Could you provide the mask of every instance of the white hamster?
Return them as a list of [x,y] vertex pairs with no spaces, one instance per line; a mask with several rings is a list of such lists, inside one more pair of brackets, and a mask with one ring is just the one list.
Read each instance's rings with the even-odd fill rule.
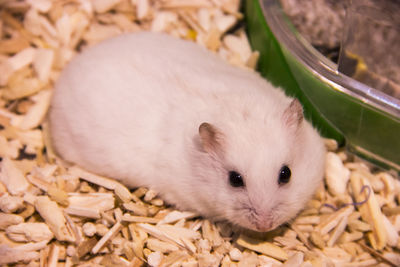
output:
[[73,58],[62,72],[56,84],[49,115],[52,139],[56,152],[64,159],[90,171],[117,179],[130,187],[146,186],[157,191],[164,200],[180,209],[193,210],[204,216],[216,219],[224,219],[242,227],[258,231],[271,230],[295,216],[304,206],[320,183],[323,175],[325,151],[321,137],[303,117],[301,103],[286,96],[255,72],[232,66],[205,49],[194,43],[163,34],[143,32],[123,35],[101,42]]

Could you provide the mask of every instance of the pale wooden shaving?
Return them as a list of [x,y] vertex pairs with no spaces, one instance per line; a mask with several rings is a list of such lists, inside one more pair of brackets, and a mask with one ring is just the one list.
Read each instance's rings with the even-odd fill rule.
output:
[[50,77],[50,74],[54,59],[54,51],[50,49],[38,49],[35,54],[33,62],[33,67],[38,76],[39,80],[43,82],[47,82]]
[[193,254],[196,253],[197,249],[195,245],[188,239],[184,237],[181,237],[180,239],[183,244],[185,248]]
[[34,176],[29,174],[28,176],[27,174],[27,178],[29,182],[38,188],[39,188],[44,191],[48,191],[51,186],[51,183],[48,182]]
[[311,232],[310,237],[311,242],[317,247],[321,249],[325,247],[325,242],[323,237],[319,232],[315,231],[313,232]]
[[69,205],[69,201],[67,192],[58,188],[54,186],[52,186],[48,188],[47,192],[50,198],[50,199],[55,201],[59,204],[63,206],[67,206]]
[[104,235],[92,249],[91,252],[94,254],[96,254],[105,244],[106,243],[121,230],[122,226],[123,225],[119,222],[118,222]]
[[122,33],[121,29],[117,26],[113,25],[92,24],[91,23],[89,30],[85,33],[83,37],[85,41],[91,44],[97,43],[101,41],[118,35]]
[[303,243],[307,248],[311,250],[311,245],[310,245],[307,237],[304,233],[304,231],[302,231],[298,228],[296,224],[292,224],[294,225],[291,225],[291,227],[296,233],[298,237]]
[[32,96],[32,99],[35,103],[31,108],[25,115],[14,118],[11,122],[12,125],[17,127],[22,130],[29,130],[34,128],[38,126],[43,120],[50,104],[50,100],[52,92],[49,90],[43,90],[36,95]]
[[120,0],[92,0],[93,7],[95,11],[99,13],[103,13],[108,11],[110,10],[120,2],[122,1]]
[[27,66],[33,62],[35,55],[36,51],[34,48],[30,47],[28,47],[23,50],[15,55],[9,58],[8,61],[9,66],[11,67],[13,71],[16,71],[21,69]]
[[106,211],[114,208],[115,205],[114,200],[115,202],[114,196],[113,194],[107,193],[93,193],[83,194],[69,193],[69,195],[68,200],[69,204],[68,208],[85,208],[89,209],[96,210],[99,212]]
[[339,238],[344,232],[347,225],[348,219],[348,217],[343,217],[340,221],[331,235],[330,239],[327,241],[327,245],[328,247],[332,247],[336,242]]
[[19,150],[23,147],[21,142],[18,140],[7,141],[7,139],[3,136],[1,134],[0,139],[0,157],[2,158],[6,158],[15,159],[17,158],[19,154]]
[[[374,192],[370,189],[370,195],[366,203],[366,205],[360,206],[358,208],[364,221],[372,225],[372,232],[368,233],[369,240],[372,246],[376,249],[382,249],[386,245],[387,239],[387,233],[384,226],[383,217],[379,205],[376,200]],[[350,179],[354,195],[357,201],[363,201],[366,197],[366,193],[361,193],[362,186],[368,186],[371,188],[371,186],[367,179],[363,178],[359,172],[355,171],[351,175]]]
[[253,51],[248,59],[247,58],[246,66],[251,69],[255,69],[257,66],[258,61],[260,54],[258,51],[254,51],[254,53]]
[[43,13],[45,13],[49,11],[51,7],[51,1],[49,0],[27,0],[27,4],[28,3],[35,9]]
[[202,226],[202,230],[203,238],[209,240],[210,240],[211,244],[212,247],[216,247],[221,245],[223,242],[223,240],[214,224],[213,224],[208,220],[204,220]]
[[51,201],[48,197],[44,196],[36,198],[35,204],[35,208],[45,221],[48,225],[58,240],[69,241],[74,241],[74,239],[71,235],[66,225],[66,221],[62,211],[55,202]]
[[24,192],[28,189],[29,184],[24,175],[17,167],[14,163],[13,161],[8,158],[4,158],[1,162],[0,165],[1,169],[0,174],[0,182],[2,182],[6,187],[8,192],[13,195],[18,195]]
[[86,223],[82,225],[82,230],[85,235],[89,237],[92,237],[95,233],[96,235],[97,228],[96,230],[96,226],[93,223],[89,222]]
[[157,193],[156,192],[152,190],[148,190],[145,194],[144,197],[144,201],[149,202],[154,199],[157,195]]
[[179,250],[179,247],[172,243],[163,241],[153,238],[149,238],[146,242],[146,247],[152,250],[153,251],[157,251],[163,253],[170,253],[170,252]]
[[85,207],[69,207],[64,211],[68,214],[77,216],[81,217],[85,217],[95,219],[100,219],[101,217],[100,211],[99,210],[95,208]]
[[156,218],[151,217],[137,216],[133,216],[128,214],[124,214],[122,218],[121,217],[122,221],[128,222],[143,223],[147,223],[154,224],[159,222],[161,220]]
[[398,232],[388,218],[384,215],[382,215],[383,220],[383,224],[385,228],[386,232],[387,240],[389,246],[395,247],[398,245],[399,241],[399,236]]
[[234,248],[229,251],[229,256],[232,261],[240,261],[242,257],[242,255],[241,251],[237,248]]
[[332,214],[327,217],[318,225],[317,224],[316,230],[320,232],[323,236],[329,232],[338,225],[341,219],[348,216],[354,211],[354,207],[353,206],[349,206],[336,212]]
[[19,250],[15,248],[12,248],[6,245],[0,245],[0,265],[3,265],[21,261],[26,262],[28,262],[39,258],[39,253],[35,251],[28,251],[23,253]]
[[147,257],[148,261],[148,264],[151,266],[160,266],[160,264],[163,258],[163,256],[162,252],[158,251],[152,253]]
[[289,259],[281,266],[284,267],[299,266],[303,263],[304,259],[304,254],[299,252],[297,252],[290,256]]
[[60,251],[60,247],[58,245],[52,244],[50,250],[51,251],[49,257],[48,256],[47,266],[50,267],[56,267],[57,265]]
[[215,19],[214,19],[216,27],[217,27],[220,32],[224,33],[229,30],[232,26],[236,24],[237,19],[235,16],[231,15],[225,15],[221,12],[219,12],[215,15]]
[[321,217],[314,215],[310,216],[303,216],[296,218],[295,223],[299,225],[304,224],[309,225],[309,224],[313,225],[321,223],[320,222]]
[[4,193],[0,195],[0,210],[6,213],[11,213],[21,209],[25,206],[23,204],[23,199],[20,197],[14,196],[10,196],[8,193]]
[[79,176],[80,178],[108,189],[113,190],[116,188],[119,183],[115,181],[108,178],[99,176],[92,173],[90,173],[79,168],[75,166],[68,169],[69,173],[73,175]]
[[125,203],[130,201],[131,199],[132,201],[132,196],[130,192],[126,187],[121,184],[116,184],[115,188],[114,186],[114,191],[117,196]]
[[0,213],[0,230],[4,230],[8,228],[8,227],[12,225],[16,225],[21,223],[25,220],[24,219],[22,216],[13,214]]
[[210,1],[204,0],[194,0],[190,1],[180,0],[161,0],[161,8],[167,9],[182,8],[195,8],[208,7],[208,8],[212,7],[212,3],[211,5]]
[[158,225],[163,224],[175,223],[176,222],[182,219],[189,219],[197,216],[195,213],[191,212],[186,212],[176,211],[174,210],[166,215],[163,219],[158,222]]
[[363,236],[364,236],[362,232],[354,231],[356,232],[347,233],[349,232],[344,232],[340,238],[340,243],[348,243],[350,242],[357,241],[363,238]]
[[143,216],[143,217],[147,217],[149,214],[148,208],[145,205],[137,203],[131,202],[127,203],[123,203],[123,207],[127,210],[132,212],[136,215]]
[[7,245],[1,244],[0,247],[0,265],[17,262],[20,261],[28,262],[39,258],[39,253],[35,251],[45,248],[48,242],[48,240],[44,241],[43,241],[35,243],[29,243],[11,248]]
[[324,142],[325,146],[328,151],[336,151],[338,148],[338,144],[336,140],[332,139],[330,139],[324,138]]
[[253,239],[247,236],[243,235],[241,235],[236,241],[237,244],[241,246],[261,253],[268,256],[275,258],[275,259],[284,261],[288,259],[288,256],[286,252],[281,248],[271,243],[263,241]]
[[45,240],[49,240],[53,238],[53,234],[45,223],[19,223],[21,224],[13,225],[9,226],[5,231],[8,237],[14,241],[19,242],[37,242]]
[[149,1],[147,0],[137,0],[137,8],[136,15],[139,20],[141,20],[145,18],[148,15],[150,7],[149,6]]
[[328,152],[326,156],[326,162],[325,177],[329,192],[334,195],[341,195],[346,191],[347,183],[350,177],[350,171],[346,168],[344,166],[340,158],[336,154],[332,152]]
[[326,247],[323,249],[323,253],[328,257],[336,264],[343,265],[349,263],[350,263],[352,256],[342,249],[337,247],[331,248],[333,247]]
[[350,220],[348,224],[349,229],[353,231],[356,231],[367,232],[372,230],[371,225],[362,221],[355,219],[357,220]]

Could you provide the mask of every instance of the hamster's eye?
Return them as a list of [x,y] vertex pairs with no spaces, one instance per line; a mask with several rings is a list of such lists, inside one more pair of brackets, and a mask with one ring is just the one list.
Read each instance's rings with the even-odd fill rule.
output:
[[280,185],[288,183],[290,180],[291,175],[291,171],[289,167],[286,165],[285,165],[280,169],[278,183]]
[[231,186],[234,187],[243,187],[244,185],[244,183],[241,175],[238,173],[234,171],[230,171],[229,174],[229,181]]

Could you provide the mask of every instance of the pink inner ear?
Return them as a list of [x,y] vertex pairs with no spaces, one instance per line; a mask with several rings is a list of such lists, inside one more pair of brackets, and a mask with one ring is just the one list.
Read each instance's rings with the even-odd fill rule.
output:
[[296,99],[294,99],[286,109],[283,114],[283,118],[287,126],[291,128],[296,128],[300,125],[303,120],[303,109],[301,103]]
[[213,153],[218,154],[222,153],[222,133],[220,132],[211,124],[204,122],[199,127],[199,133],[201,141],[202,146],[205,151],[209,153]]

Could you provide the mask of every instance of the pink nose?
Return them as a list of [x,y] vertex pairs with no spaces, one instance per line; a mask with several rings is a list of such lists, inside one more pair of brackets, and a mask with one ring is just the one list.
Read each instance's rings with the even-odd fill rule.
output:
[[272,225],[273,225],[272,221],[268,220],[269,221],[259,221],[255,223],[255,224],[257,231],[262,232],[266,232],[270,230],[272,230]]

